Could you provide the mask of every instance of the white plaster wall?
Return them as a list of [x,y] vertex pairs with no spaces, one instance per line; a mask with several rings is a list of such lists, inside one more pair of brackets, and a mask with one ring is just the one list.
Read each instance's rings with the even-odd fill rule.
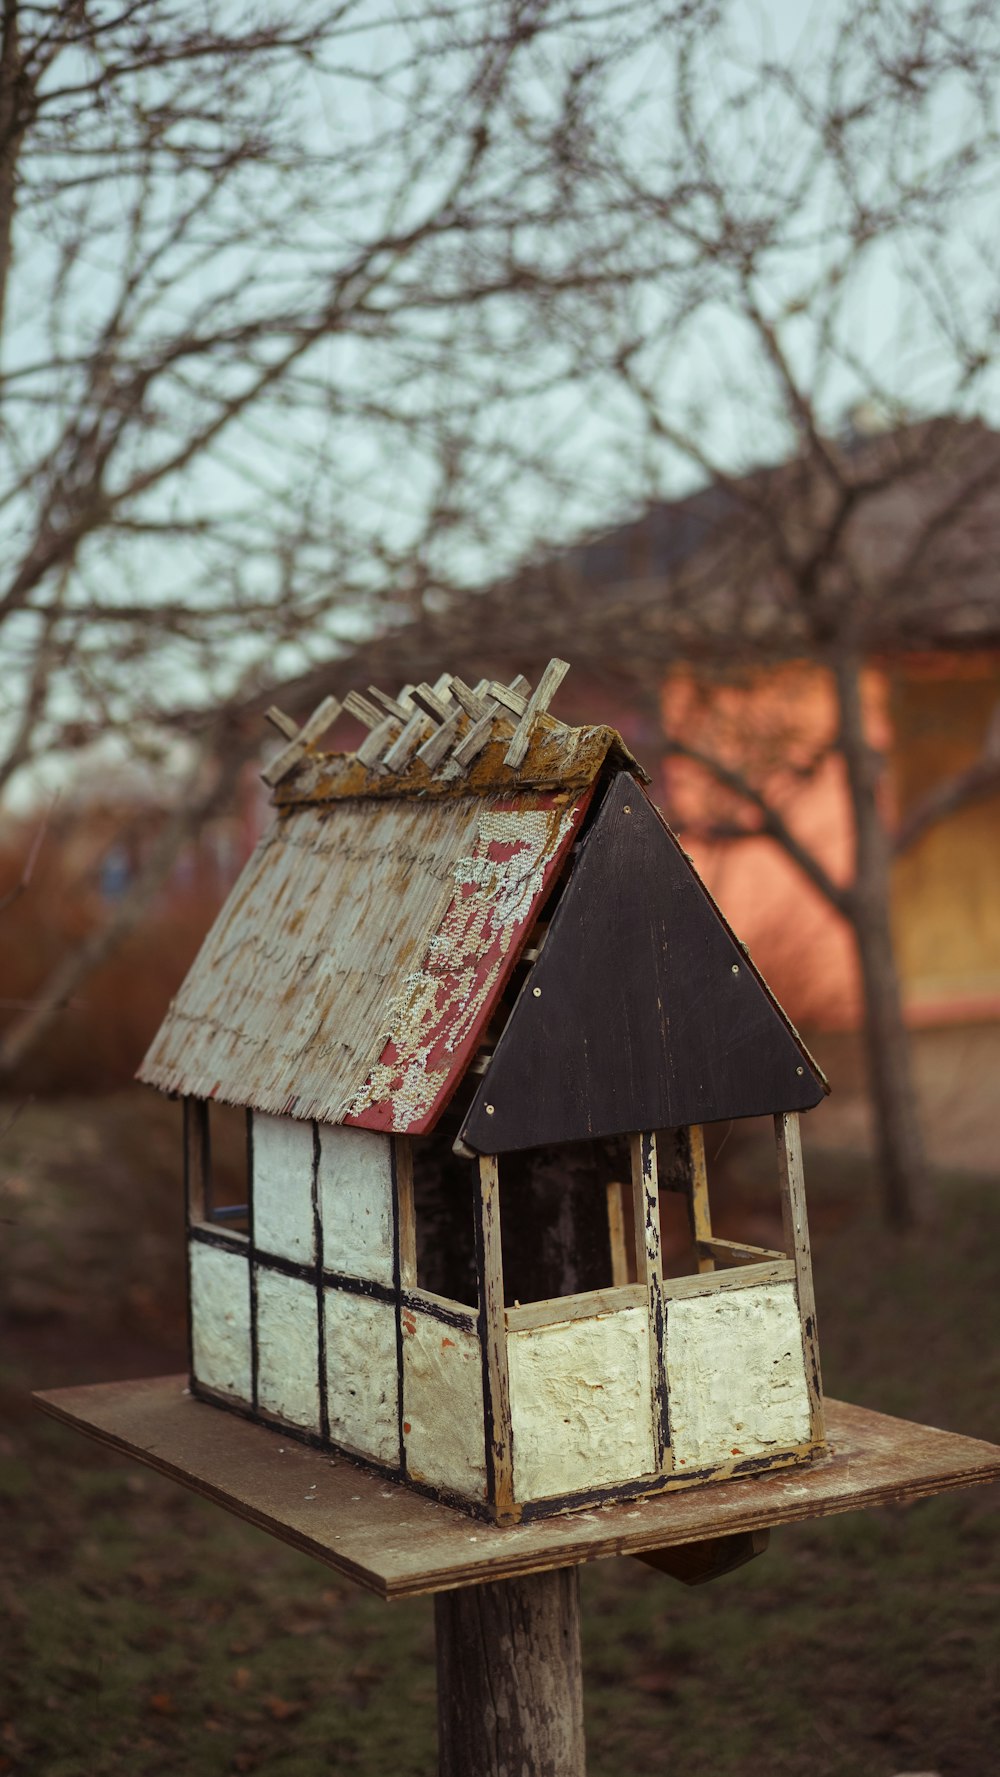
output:
[[809,1441],[810,1419],[799,1318],[792,1281],[675,1300],[667,1302],[666,1357],[672,1449],[676,1468],[705,1466],[788,1449]]
[[254,1111],[252,1125],[254,1242],[258,1248],[308,1265],[314,1262],[314,1220],[312,1194],[313,1158],[313,1124]]
[[399,1460],[398,1395],[395,1305],[333,1289],[325,1290],[325,1321],[327,1400],[331,1439],[388,1465],[396,1465]]
[[189,1245],[193,1364],[194,1375],[201,1384],[247,1402],[252,1398],[249,1271],[247,1255],[194,1241]]
[[318,1326],[317,1292],[313,1283],[256,1267],[258,1374],[258,1405],[294,1424],[316,1431],[320,1429]]
[[597,1317],[512,1332],[507,1341],[513,1441],[514,1490],[517,1501],[556,1497],[652,1473],[655,1461],[647,1315],[640,1307]]
[[347,1275],[392,1284],[393,1268],[391,1136],[348,1126],[320,1126],[319,1184],[325,1267]]
[[486,1496],[485,1443],[481,1353],[476,1334],[453,1327],[420,1312],[403,1309],[404,1441],[408,1470],[414,1479],[481,1502]]

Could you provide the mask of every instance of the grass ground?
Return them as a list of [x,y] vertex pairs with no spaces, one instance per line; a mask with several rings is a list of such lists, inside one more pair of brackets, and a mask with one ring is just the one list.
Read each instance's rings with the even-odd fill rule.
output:
[[[307,1777],[328,1769],[380,1777],[429,1777],[435,1768],[432,1610],[426,1601],[386,1606],[200,1499],[43,1419],[27,1404],[27,1389],[183,1367],[183,1311],[174,1109],[137,1091],[117,1099],[29,1106],[6,1131],[0,1151],[0,1406],[0,1621],[0,1771],[43,1777],[222,1777],[241,1772]],[[890,1777],[899,1772],[992,1777],[1000,1770],[1000,1583],[993,1490],[973,1490],[901,1510],[885,1509],[776,1532],[766,1557],[715,1584],[690,1592],[631,1560],[602,1562],[583,1574],[590,1777],[683,1772],[689,1777]],[[1000,1440],[996,1331],[1000,1296],[1000,1191],[994,1179],[939,1175],[933,1219],[902,1246],[878,1229],[868,1166],[823,1151],[808,1163],[825,1380],[830,1393],[950,1428]],[[751,1153],[730,1158],[732,1210],[747,1213],[758,1159]]]

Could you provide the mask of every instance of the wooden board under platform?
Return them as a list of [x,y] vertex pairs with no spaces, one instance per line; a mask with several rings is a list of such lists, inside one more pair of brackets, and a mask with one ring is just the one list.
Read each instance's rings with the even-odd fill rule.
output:
[[428,1500],[348,1459],[311,1448],[190,1397],[183,1375],[54,1390],[34,1397],[45,1412],[116,1450],[131,1455],[330,1566],[388,1600],[426,1594],[619,1556],[920,1497],[1000,1478],[1000,1447],[830,1400],[824,1404],[830,1453],[802,1468],[710,1484],[659,1498],[604,1506],[508,1528],[495,1527]]

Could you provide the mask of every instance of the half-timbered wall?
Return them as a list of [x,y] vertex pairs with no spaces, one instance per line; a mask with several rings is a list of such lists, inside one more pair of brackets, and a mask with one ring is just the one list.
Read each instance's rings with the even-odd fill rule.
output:
[[235,1244],[230,1248],[192,1242],[190,1250],[190,1286],[192,1329],[192,1359],[195,1377],[209,1389],[249,1403],[252,1396],[251,1326],[251,1300],[248,1258]]
[[405,1243],[413,1244],[412,1200],[406,1152],[392,1136],[353,1127],[326,1126],[253,1112],[248,1121],[249,1232],[211,1221],[206,1205],[210,1107],[188,1100],[187,1163],[192,1376],[197,1389],[408,1476],[417,1483],[483,1506],[486,1481],[482,1362],[475,1310],[416,1287],[413,1253],[401,1264],[400,1223]]
[[354,1129],[319,1129],[312,1123],[254,1112],[248,1116],[249,1233],[213,1221],[206,1207],[212,1107],[187,1101],[187,1152],[192,1368],[195,1384],[318,1437],[326,1437],[395,1469],[399,1464],[398,1337],[392,1138]]
[[647,1311],[643,1305],[572,1321],[556,1321],[546,1326],[509,1331],[507,1343],[513,1444],[514,1495],[518,1502],[571,1495],[655,1472]]
[[632,1138],[633,1280],[537,1302],[504,1302],[497,1161],[482,1160],[477,1213],[477,1259],[483,1291],[478,1309],[418,1287],[411,1154],[406,1138],[251,1113],[248,1120],[248,1232],[211,1220],[206,1179],[211,1145],[203,1107],[193,1106],[187,1119],[192,1374],[197,1388],[299,1433],[356,1454],[424,1488],[510,1518],[628,1489],[639,1492],[796,1458],[822,1440],[821,1401],[796,1119],[776,1119],[787,1240],[785,1254],[733,1245],[710,1232],[700,1132],[692,1129],[686,1151],[699,1262],[714,1268],[678,1279],[661,1276],[656,1144],[648,1133]]
[[803,1361],[802,1337],[793,1280],[719,1289],[712,1273],[702,1282],[703,1293],[667,1301],[665,1342],[672,1456],[675,1469],[710,1467],[807,1444],[810,1437],[810,1405]]
[[318,1127],[317,1182],[318,1217],[321,1230],[325,1312],[325,1362],[329,1436],[335,1443],[395,1469],[400,1463],[398,1356],[399,1332],[393,1146],[389,1136],[351,1127]]
[[487,1491],[485,1453],[482,1355],[477,1331],[447,1323],[416,1306],[403,1309],[404,1442],[408,1475],[420,1483],[483,1504]]

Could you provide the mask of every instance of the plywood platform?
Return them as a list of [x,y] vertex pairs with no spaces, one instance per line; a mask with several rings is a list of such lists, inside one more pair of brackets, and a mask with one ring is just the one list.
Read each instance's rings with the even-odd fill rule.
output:
[[830,1454],[806,1467],[770,1475],[709,1484],[656,1499],[601,1507],[512,1528],[491,1526],[429,1501],[345,1459],[316,1451],[190,1397],[183,1375],[51,1391],[35,1397],[44,1411],[210,1498],[387,1599],[427,1594],[617,1556],[921,1497],[1000,1478],[1000,1447],[833,1401],[825,1402]]

